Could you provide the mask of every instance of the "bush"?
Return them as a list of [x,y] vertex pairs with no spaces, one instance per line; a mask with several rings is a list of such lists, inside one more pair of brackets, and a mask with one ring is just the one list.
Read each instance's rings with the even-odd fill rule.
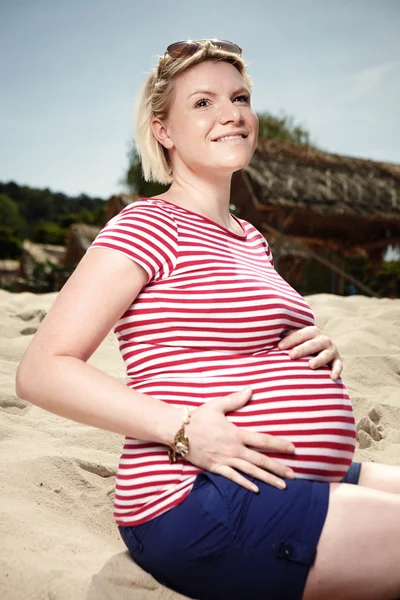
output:
[[46,222],[36,227],[33,233],[33,241],[38,243],[47,244],[61,245],[65,245],[68,233],[68,228],[64,228],[54,223]]
[[1,225],[0,226],[0,255],[2,259],[17,259],[20,257],[22,248],[22,241],[17,237],[15,232],[13,228]]

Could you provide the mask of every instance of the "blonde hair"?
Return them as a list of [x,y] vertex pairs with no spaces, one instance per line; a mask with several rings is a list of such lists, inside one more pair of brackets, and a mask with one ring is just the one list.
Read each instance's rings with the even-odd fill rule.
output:
[[135,143],[141,162],[143,175],[145,180],[168,184],[173,181],[172,172],[167,150],[154,136],[151,125],[153,117],[163,119],[167,117],[174,98],[174,79],[181,73],[193,65],[209,60],[215,62],[224,61],[232,64],[238,71],[243,78],[251,93],[252,90],[252,79],[246,70],[248,65],[240,55],[232,53],[217,47],[208,41],[199,42],[201,47],[190,57],[174,58],[168,55],[159,57],[159,62],[157,66],[148,76],[139,94],[135,104],[134,119]]

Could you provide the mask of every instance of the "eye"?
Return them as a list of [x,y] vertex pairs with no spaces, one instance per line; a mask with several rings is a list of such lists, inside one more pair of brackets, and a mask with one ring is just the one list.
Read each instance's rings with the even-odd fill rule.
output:
[[242,95],[235,98],[237,99],[239,98],[243,100],[244,98],[244,102],[249,103],[250,99],[251,98],[247,95]]
[[[246,95],[240,95],[235,98],[235,100],[240,99],[246,103],[249,103],[250,101],[250,96]],[[196,102],[195,107],[195,108],[200,107],[201,103],[205,102],[209,102],[209,100],[205,98],[203,98]]]
[[204,98],[202,99],[197,102],[196,101],[195,108],[199,106],[202,102],[208,102],[208,100]]

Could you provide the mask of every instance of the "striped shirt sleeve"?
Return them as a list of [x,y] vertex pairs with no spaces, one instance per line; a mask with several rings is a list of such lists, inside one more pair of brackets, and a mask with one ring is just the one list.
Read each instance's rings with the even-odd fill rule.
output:
[[272,252],[270,247],[267,241],[263,235],[264,244],[266,251],[267,257],[269,260],[272,266],[274,267],[274,260]]
[[250,224],[253,231],[257,233],[261,240],[263,247],[264,247],[267,258],[272,266],[273,268],[274,266],[274,260],[272,252],[270,247],[265,237],[264,236],[254,225]]
[[176,222],[168,212],[155,205],[142,206],[139,200],[122,209],[118,214],[108,221],[98,234],[87,250],[97,247],[107,248],[123,254],[143,267],[147,273],[148,279],[146,285],[154,281],[167,278],[176,266],[178,243],[178,234]]

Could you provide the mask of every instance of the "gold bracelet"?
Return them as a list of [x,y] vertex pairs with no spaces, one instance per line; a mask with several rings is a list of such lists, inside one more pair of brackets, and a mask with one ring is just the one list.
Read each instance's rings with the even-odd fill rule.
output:
[[176,434],[174,438],[173,444],[169,447],[168,452],[170,464],[177,463],[177,456],[185,457],[189,451],[189,440],[185,433],[185,424],[189,424],[191,413],[191,409],[184,407],[185,414],[183,422],[181,426]]

